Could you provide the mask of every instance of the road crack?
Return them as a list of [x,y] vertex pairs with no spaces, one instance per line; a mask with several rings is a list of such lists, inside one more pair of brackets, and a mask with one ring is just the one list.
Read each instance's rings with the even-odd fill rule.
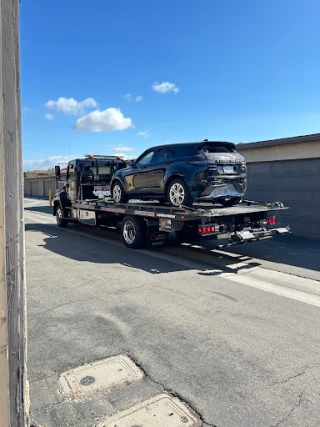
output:
[[320,364],[318,363],[313,364],[315,365],[306,365],[301,371],[296,374],[292,375],[287,378],[283,380],[274,382],[271,386],[272,387],[276,385],[284,384],[288,382],[306,374],[308,370],[313,369],[319,368],[320,366]]
[[303,400],[303,393],[300,393],[299,396],[298,402],[293,405],[293,406],[285,416],[279,421],[275,424],[270,427],[278,427],[289,418],[292,414],[301,404]]

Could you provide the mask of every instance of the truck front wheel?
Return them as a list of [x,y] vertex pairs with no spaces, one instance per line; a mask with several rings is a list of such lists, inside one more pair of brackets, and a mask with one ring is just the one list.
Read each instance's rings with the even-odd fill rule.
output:
[[56,212],[56,220],[58,227],[60,227],[64,228],[68,226],[68,222],[70,222],[64,218],[64,212],[63,208],[61,204],[60,203],[57,207]]
[[133,216],[127,216],[123,219],[122,226],[122,237],[126,246],[130,248],[136,249],[143,248],[146,244],[146,226],[142,218],[137,218]]

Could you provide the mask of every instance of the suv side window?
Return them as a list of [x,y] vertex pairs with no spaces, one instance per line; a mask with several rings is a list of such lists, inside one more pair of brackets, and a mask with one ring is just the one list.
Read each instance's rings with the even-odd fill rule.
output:
[[173,160],[174,158],[174,154],[173,149],[169,148],[165,149],[163,149],[159,151],[156,159],[156,162],[163,163],[169,162]]
[[195,144],[177,144],[176,149],[176,157],[182,158],[187,157],[194,156],[198,154],[197,145]]
[[150,151],[137,162],[137,167],[149,165],[152,161],[154,156],[154,151]]

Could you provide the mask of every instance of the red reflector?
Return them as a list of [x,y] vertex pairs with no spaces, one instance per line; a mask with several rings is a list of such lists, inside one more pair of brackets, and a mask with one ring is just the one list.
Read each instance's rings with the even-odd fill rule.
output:
[[183,221],[185,218],[185,216],[182,215],[181,218]]
[[202,228],[199,228],[198,231],[201,235],[202,233]]
[[211,226],[211,232],[214,233],[215,231],[215,226],[213,226],[215,225]]
[[275,225],[276,223],[276,217],[274,216],[272,217],[267,218],[267,223],[270,225]]

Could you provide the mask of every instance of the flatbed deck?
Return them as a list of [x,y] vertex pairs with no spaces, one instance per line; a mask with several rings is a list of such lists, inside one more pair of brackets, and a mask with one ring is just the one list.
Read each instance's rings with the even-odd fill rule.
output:
[[268,238],[277,233],[284,234],[290,232],[290,227],[274,228],[276,221],[276,211],[287,209],[279,202],[269,203],[257,202],[246,200],[239,204],[231,207],[224,207],[218,204],[206,203],[195,203],[190,207],[183,206],[179,207],[173,207],[161,204],[156,201],[146,201],[134,200],[124,204],[115,203],[112,199],[91,199],[70,201],[57,197],[54,204],[53,214],[57,216],[57,224],[61,227],[66,227],[69,222],[74,222],[101,227],[114,227],[121,223],[121,231],[124,242],[129,248],[140,248],[146,246],[158,246],[164,243],[168,234],[173,232],[181,239],[193,241],[199,238],[228,239],[231,245],[241,243],[245,241],[254,241]]
[[91,199],[89,200],[76,201],[72,203],[72,207],[78,209],[90,210],[114,213],[158,218],[165,217],[182,221],[193,220],[198,218],[200,219],[204,217],[208,218],[233,216],[250,214],[254,213],[275,211],[288,209],[278,202],[269,204],[250,201],[244,201],[237,205],[230,207],[224,207],[210,203],[194,203],[192,207],[187,207],[183,206],[175,208],[152,201],[131,201],[125,204],[117,204],[112,200],[103,200]]

